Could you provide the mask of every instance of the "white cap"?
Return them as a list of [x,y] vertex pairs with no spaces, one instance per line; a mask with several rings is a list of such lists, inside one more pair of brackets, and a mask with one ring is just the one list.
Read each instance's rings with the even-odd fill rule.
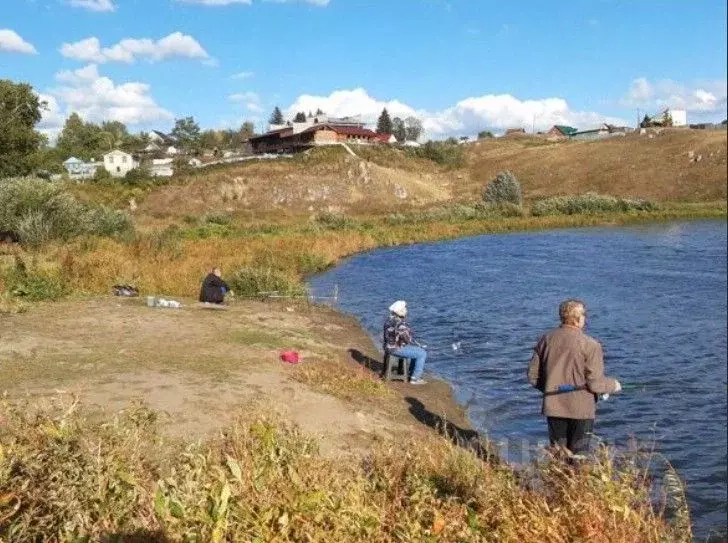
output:
[[405,317],[407,313],[406,301],[399,300],[395,302],[389,307],[389,311],[401,317]]

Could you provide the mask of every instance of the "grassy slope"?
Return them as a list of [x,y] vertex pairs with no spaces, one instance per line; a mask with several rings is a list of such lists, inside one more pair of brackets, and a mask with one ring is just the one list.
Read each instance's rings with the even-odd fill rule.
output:
[[[205,170],[167,186],[147,189],[76,185],[72,189],[84,199],[126,206],[131,196],[141,205],[137,215],[138,222],[156,225],[209,213],[230,213],[247,222],[283,222],[324,210],[332,210],[360,216],[384,214],[446,203],[478,200],[483,187],[498,171],[511,170],[520,178],[527,199],[559,194],[580,194],[591,191],[623,197],[639,197],[662,201],[700,202],[726,199],[726,131],[666,130],[652,138],[637,135],[592,142],[551,142],[534,137],[504,138],[482,141],[464,148],[465,165],[457,169],[446,169],[426,160],[409,157],[404,151],[388,148],[360,147],[361,160],[349,156],[342,148],[322,149],[291,159],[254,162]],[[699,162],[690,161],[689,151],[702,158]]]
[[[469,178],[455,187],[454,198],[476,197],[484,184],[500,170],[511,169],[521,182],[527,198],[566,194],[577,194],[590,191],[624,197],[639,197],[660,201],[695,201],[726,200],[726,131],[708,131],[673,129],[664,131],[652,137],[636,135],[591,142],[565,142],[553,143],[533,138],[502,139],[476,143],[469,154],[468,161]],[[702,157],[699,162],[690,162],[689,151]]]

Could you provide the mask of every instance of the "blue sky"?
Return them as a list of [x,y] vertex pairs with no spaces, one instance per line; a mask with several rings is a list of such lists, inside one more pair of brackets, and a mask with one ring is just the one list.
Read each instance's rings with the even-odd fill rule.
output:
[[717,0],[627,1],[610,0],[497,2],[466,0],[0,0],[0,77],[30,82],[50,105],[41,127],[52,135],[72,110],[91,120],[114,119],[125,121],[132,129],[170,128],[175,117],[192,115],[205,127],[235,126],[250,118],[262,126],[275,104],[287,112],[320,108],[333,115],[358,114],[371,121],[385,104],[398,116],[420,116],[431,137],[470,134],[487,127],[498,131],[510,126],[545,128],[558,122],[586,128],[605,120],[634,123],[638,110],[654,112],[665,106],[688,109],[688,121],[722,120],[726,115],[726,2]]

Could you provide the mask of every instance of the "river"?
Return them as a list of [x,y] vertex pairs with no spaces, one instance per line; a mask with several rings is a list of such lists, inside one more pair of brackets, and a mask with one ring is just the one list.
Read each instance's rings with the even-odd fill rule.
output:
[[525,381],[526,363],[541,332],[558,324],[557,306],[564,298],[577,297],[586,301],[589,317],[586,331],[604,344],[606,373],[638,388],[598,404],[596,432],[601,440],[623,448],[632,437],[653,447],[670,461],[685,480],[696,536],[704,537],[713,529],[725,529],[727,504],[726,439],[727,304],[726,221],[694,221],[623,227],[594,228],[477,236],[460,240],[376,250],[347,259],[335,268],[310,280],[314,292],[328,292],[338,284],[338,308],[357,317],[379,345],[383,320],[393,300],[407,299],[412,325],[421,341],[429,345],[427,370],[451,382],[460,401],[467,405],[472,423],[498,443],[511,460],[521,461],[547,438],[545,422],[539,415],[540,397]]

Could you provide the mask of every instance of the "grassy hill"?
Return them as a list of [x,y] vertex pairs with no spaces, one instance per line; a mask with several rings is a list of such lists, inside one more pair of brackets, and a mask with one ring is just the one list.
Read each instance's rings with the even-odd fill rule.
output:
[[526,200],[555,195],[569,195],[593,192],[623,197],[637,197],[663,202],[699,202],[726,200],[726,132],[672,129],[648,136],[635,135],[592,142],[552,142],[531,136],[485,140],[457,148],[458,158],[446,166],[414,155],[412,150],[381,147],[352,147],[359,156],[353,157],[342,148],[319,148],[293,158],[253,161],[196,171],[167,185],[143,189],[115,186],[76,185],[72,190],[83,199],[125,207],[132,196],[139,205],[136,222],[158,224],[208,215],[225,214],[246,222],[285,222],[323,212],[335,212],[359,217],[403,212],[446,204],[479,201],[483,186],[500,171],[512,170],[521,182]]

